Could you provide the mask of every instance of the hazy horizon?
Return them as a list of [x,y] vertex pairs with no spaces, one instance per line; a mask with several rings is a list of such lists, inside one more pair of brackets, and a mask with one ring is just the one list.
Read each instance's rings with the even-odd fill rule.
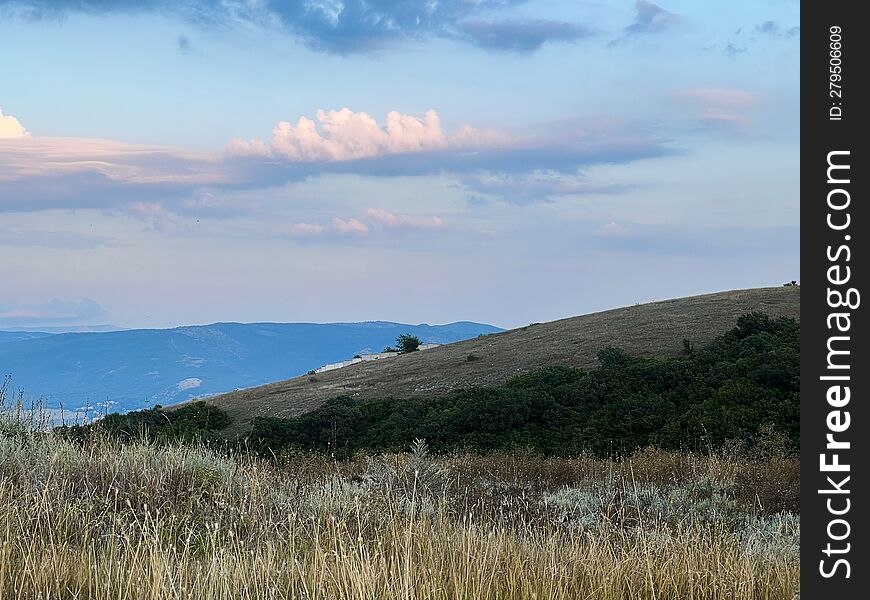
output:
[[443,323],[430,323],[426,322],[414,323],[406,323],[384,319],[367,319],[358,321],[329,321],[321,322],[299,321],[244,321],[224,320],[209,322],[180,324],[163,327],[125,327],[104,323],[98,323],[62,326],[29,327],[23,326],[0,328],[2,332],[67,333],[109,333],[117,331],[128,331],[140,329],[174,329],[188,327],[205,327],[224,324],[241,325],[338,325],[378,323],[387,323],[400,325],[421,326],[428,325],[432,326],[451,325],[461,323],[474,323],[499,327],[492,324],[462,320]]
[[[231,319],[221,319],[214,321],[176,323],[159,326],[125,326],[112,323],[84,323],[65,325],[26,326],[22,325],[0,327],[0,331],[15,332],[67,333],[86,332],[100,333],[141,329],[171,329],[185,327],[199,327],[222,324],[240,324],[244,325],[265,324],[352,324],[380,322],[410,325],[447,325],[464,322],[468,322],[493,326],[506,330],[518,328],[534,323],[552,321],[630,306],[680,298],[685,296],[669,296],[613,306],[554,317],[545,321],[531,319],[506,325],[492,322],[466,319],[439,322],[431,321],[400,321],[388,318],[337,319],[329,321],[309,321],[291,320],[285,321],[269,320],[243,321]],[[688,295],[691,296],[711,294],[730,290],[713,290]],[[758,286],[759,287],[778,287],[778,285]],[[735,290],[754,288],[733,288]]]

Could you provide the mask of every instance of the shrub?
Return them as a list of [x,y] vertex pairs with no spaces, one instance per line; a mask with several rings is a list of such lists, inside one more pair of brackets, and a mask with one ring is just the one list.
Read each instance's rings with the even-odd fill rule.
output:
[[421,343],[420,339],[418,337],[408,334],[399,335],[396,340],[397,347],[399,352],[406,353],[417,351]]
[[290,448],[335,452],[337,456],[350,456],[357,452],[397,452],[408,447],[417,438],[425,438],[435,454],[464,449],[485,453],[530,449],[546,455],[573,456],[589,451],[599,456],[626,456],[651,444],[666,450],[719,450],[735,443],[765,453],[789,454],[797,451],[799,440],[799,325],[791,319],[771,319],[759,312],[741,317],[736,328],[698,350],[666,359],[637,358],[611,347],[599,353],[600,366],[588,373],[568,367],[550,367],[522,374],[502,385],[459,390],[445,396],[404,399],[390,398],[359,400],[337,397],[311,412],[289,419],[256,418],[251,435],[252,446],[267,454]]

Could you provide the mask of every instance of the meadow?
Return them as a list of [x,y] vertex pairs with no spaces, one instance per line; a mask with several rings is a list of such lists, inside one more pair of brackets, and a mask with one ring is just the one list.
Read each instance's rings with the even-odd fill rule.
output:
[[339,462],[322,453],[296,452],[269,459],[192,444],[168,444],[94,436],[83,442],[33,428],[7,417],[0,430],[0,598],[137,599],[183,598],[320,599],[658,599],[793,598],[799,594],[799,471],[797,459],[781,451],[776,441],[758,445],[752,454],[725,451],[706,455],[645,449],[619,461],[593,457],[547,458],[532,453],[431,455],[420,440],[406,453],[360,456]]

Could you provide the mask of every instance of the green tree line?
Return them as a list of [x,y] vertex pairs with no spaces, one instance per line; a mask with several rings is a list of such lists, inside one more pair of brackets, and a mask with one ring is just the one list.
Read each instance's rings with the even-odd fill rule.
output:
[[682,355],[661,359],[632,357],[613,347],[599,352],[599,366],[588,372],[566,367],[550,367],[524,374],[501,386],[472,388],[433,398],[358,400],[346,397],[334,398],[315,410],[294,418],[255,418],[248,444],[265,455],[291,449],[314,450],[345,457],[360,452],[405,451],[416,438],[425,439],[434,452],[465,450],[480,452],[531,450],[548,455],[574,455],[587,451],[603,456],[625,455],[648,445],[677,450],[718,449],[733,441],[752,448],[763,431],[777,430],[795,452],[799,444],[799,325],[794,319],[772,319],[760,312],[741,316],[736,327],[699,350],[687,339]]

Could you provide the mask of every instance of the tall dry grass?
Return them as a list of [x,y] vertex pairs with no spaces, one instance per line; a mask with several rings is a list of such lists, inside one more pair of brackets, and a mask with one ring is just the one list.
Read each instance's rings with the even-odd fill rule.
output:
[[[798,520],[789,499],[796,492],[796,460],[779,456],[760,458],[684,455],[648,450],[620,463],[591,458],[545,459],[531,455],[430,457],[422,443],[406,455],[372,457],[336,463],[323,456],[301,454],[267,462],[252,457],[224,455],[204,448],[159,446],[146,442],[124,445],[98,438],[83,446],[8,420],[0,428],[0,598],[139,599],[182,598],[325,599],[715,599],[738,598],[791,599],[799,592]],[[777,496],[754,476],[741,481],[741,473],[788,473]]]

